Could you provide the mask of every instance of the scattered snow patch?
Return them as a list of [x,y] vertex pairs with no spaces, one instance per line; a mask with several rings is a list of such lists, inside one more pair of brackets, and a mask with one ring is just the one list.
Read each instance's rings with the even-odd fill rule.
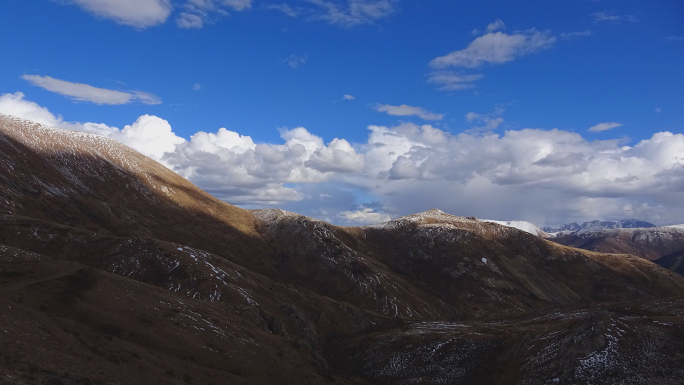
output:
[[478,221],[482,222],[495,223],[501,225],[515,228],[519,230],[524,231],[533,235],[538,236],[546,236],[546,233],[536,226],[530,222],[517,220],[509,221],[505,221],[489,220],[483,219]]

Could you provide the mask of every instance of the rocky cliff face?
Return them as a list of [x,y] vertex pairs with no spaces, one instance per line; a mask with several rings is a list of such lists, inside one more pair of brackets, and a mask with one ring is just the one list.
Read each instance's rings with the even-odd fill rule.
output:
[[[679,324],[670,320],[679,310],[679,302],[663,299],[684,294],[684,278],[642,259],[619,254],[602,254],[561,246],[511,227],[454,216],[435,210],[400,218],[382,225],[344,228],[281,210],[244,210],[217,200],[163,166],[114,141],[96,135],[52,129],[0,115],[0,316],[1,376],[17,383],[242,383],[249,384],[306,383],[532,383],[525,373],[540,373],[541,378],[587,379],[596,367],[583,365],[588,357],[607,355],[613,336],[627,354],[639,354],[637,347],[656,334],[671,342],[649,346],[656,358],[675,350]],[[637,305],[641,321],[627,320],[634,329],[647,324],[652,329],[617,337],[611,328],[620,316],[612,313]],[[487,364],[504,360],[507,364],[495,373],[485,370]],[[624,303],[595,313],[590,307],[610,302]],[[542,340],[554,341],[554,351],[544,353]],[[562,364],[547,366],[559,357]]]

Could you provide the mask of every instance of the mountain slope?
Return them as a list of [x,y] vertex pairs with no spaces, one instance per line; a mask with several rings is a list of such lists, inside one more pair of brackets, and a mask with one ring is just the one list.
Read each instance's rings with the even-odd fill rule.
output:
[[[341,227],[281,210],[245,210],[217,200],[163,166],[118,143],[95,135],[53,129],[0,115],[0,313],[0,345],[3,353],[0,374],[16,383],[250,383],[329,383],[360,384],[378,380],[371,374],[345,367],[350,356],[330,353],[333,346],[348,346],[360,336],[416,323],[446,324],[471,323],[582,309],[589,304],[659,300],[684,294],[684,278],[638,257],[582,251],[553,243],[511,227],[454,216],[435,209],[374,226]],[[547,318],[549,334],[566,322]],[[382,345],[383,357],[400,350]],[[370,360],[366,364],[381,369],[383,362]],[[506,340],[504,328],[492,338]],[[667,318],[669,309],[657,313]]]
[[440,323],[436,322],[413,323],[361,334],[331,345],[324,354],[345,370],[385,384],[556,384],[678,384],[684,373],[681,363],[684,358],[684,303],[680,300],[629,305],[616,304],[564,309],[542,314],[529,314],[518,318],[490,320],[481,322]]

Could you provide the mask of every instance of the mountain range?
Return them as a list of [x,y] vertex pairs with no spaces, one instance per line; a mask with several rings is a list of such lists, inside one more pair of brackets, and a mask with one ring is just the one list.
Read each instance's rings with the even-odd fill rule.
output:
[[[547,240],[533,227],[454,216],[435,209],[372,226],[342,227],[279,209],[246,210],[218,200],[160,164],[115,141],[98,135],[50,128],[0,114],[0,376],[7,384],[386,384],[676,383],[684,374],[684,277],[632,253],[587,250]],[[509,226],[518,225],[538,234]]]
[[557,227],[544,227],[543,231],[554,236],[560,235],[564,235],[572,233],[579,233],[581,234],[595,231],[611,229],[632,228],[651,228],[656,227],[654,224],[644,221],[632,219],[627,220],[613,221],[600,221],[596,220],[589,222],[585,222],[580,225],[574,222]]

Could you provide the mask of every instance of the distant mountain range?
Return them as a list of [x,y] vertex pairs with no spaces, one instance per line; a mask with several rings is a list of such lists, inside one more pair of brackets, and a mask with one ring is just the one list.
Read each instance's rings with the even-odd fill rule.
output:
[[433,209],[372,226],[342,227],[279,209],[246,210],[218,200],[164,166],[111,139],[92,134],[50,128],[0,114],[0,376],[5,384],[340,384],[568,384],[677,383],[684,375],[684,277],[631,253],[594,251],[591,245],[622,246],[640,245],[671,254],[667,263],[675,270],[681,266],[681,254],[674,254],[684,228],[606,229],[567,238],[578,243],[589,238],[608,241],[569,247],[525,221],[482,221]]
[[602,221],[596,220],[589,222],[585,222],[581,225],[574,222],[557,227],[545,227],[541,230],[548,234],[554,236],[572,233],[586,233],[600,230],[626,228],[649,228],[656,227],[654,224],[644,221],[633,219],[627,219],[629,220],[611,221]]
[[602,221],[596,220],[582,224],[572,223],[556,227],[545,227],[541,230],[530,222],[520,221],[488,221],[516,228],[541,237],[546,238],[555,243],[596,252],[634,255],[654,262],[659,265],[684,275],[684,225],[676,225],[657,227],[649,222],[633,219],[615,221]]

